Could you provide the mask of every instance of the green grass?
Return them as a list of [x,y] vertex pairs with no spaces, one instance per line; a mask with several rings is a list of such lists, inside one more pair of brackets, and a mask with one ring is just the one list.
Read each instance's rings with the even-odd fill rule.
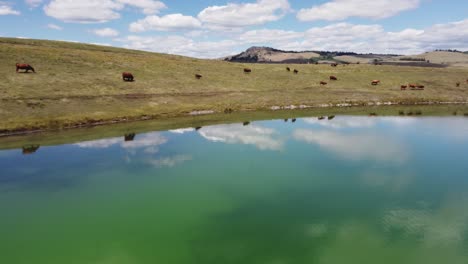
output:
[[[441,101],[466,102],[468,98],[468,85],[464,81],[468,76],[468,70],[464,68],[427,68],[388,66],[356,65],[341,66],[334,68],[327,65],[297,65],[239,64],[213,60],[202,60],[185,57],[82,44],[51,41],[0,38],[0,71],[4,80],[0,83],[0,130],[56,129],[104,121],[136,120],[143,118],[161,119],[186,115],[193,110],[213,110],[220,113],[226,108],[231,108],[235,111],[256,110],[266,110],[274,106],[297,105],[316,105],[327,103],[353,102],[360,104],[386,101],[410,103],[426,101]],[[14,64],[18,62],[31,64],[37,70],[36,74],[16,74]],[[400,91],[399,86],[408,82],[426,85],[425,91]],[[131,71],[135,76],[136,82],[128,83],[121,81],[122,71]],[[285,70],[286,65],[299,70],[297,76]],[[378,86],[369,85],[372,79],[379,79],[383,82]],[[333,83],[327,80],[330,75],[336,75],[339,80]],[[244,66],[252,69],[252,74],[243,74]],[[203,78],[199,81],[194,77],[195,73],[203,74]],[[323,80],[329,82],[327,86],[318,85]],[[464,82],[460,87],[454,87],[457,81]]]

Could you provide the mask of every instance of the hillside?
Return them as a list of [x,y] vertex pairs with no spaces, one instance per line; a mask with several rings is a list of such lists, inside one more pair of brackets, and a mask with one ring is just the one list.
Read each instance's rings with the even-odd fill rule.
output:
[[305,52],[300,52],[284,51],[271,48],[267,47],[252,47],[237,55],[232,56],[225,58],[226,61],[235,62],[258,63],[306,63],[312,58],[316,58],[320,57],[320,54],[313,52],[303,51]]
[[421,59],[426,61],[430,61],[432,63],[436,63],[451,66],[455,66],[468,67],[468,54],[460,52],[435,51],[431,52],[427,52],[423,54],[411,56],[403,56],[396,58],[400,60],[411,59]]
[[[287,71],[284,64],[256,64],[234,63],[216,60],[203,60],[178,56],[83,44],[52,41],[0,38],[0,71],[4,80],[0,83],[0,131],[27,130],[42,128],[57,128],[145,119],[159,119],[177,116],[188,116],[191,112],[204,110],[223,113],[226,108],[236,111],[255,110],[265,110],[281,106],[300,105],[315,106],[345,102],[359,104],[388,101],[403,103],[435,101],[468,101],[468,88],[466,70],[462,68],[431,68],[360,65],[341,66],[292,64],[287,65],[300,71],[298,75]],[[400,85],[409,82],[419,83],[427,86],[424,91],[400,91]],[[38,73],[15,73],[16,62],[32,64]],[[131,71],[135,76],[135,82],[123,82],[120,75],[124,71]],[[383,82],[378,86],[369,85],[372,79],[379,79]],[[329,75],[336,75],[339,80],[331,84],[328,80]],[[246,75],[243,71],[245,67],[252,68],[252,73]],[[329,82],[325,87],[318,84],[323,80]],[[194,74],[202,74],[202,79],[196,79]],[[455,88],[456,80],[464,84]]]

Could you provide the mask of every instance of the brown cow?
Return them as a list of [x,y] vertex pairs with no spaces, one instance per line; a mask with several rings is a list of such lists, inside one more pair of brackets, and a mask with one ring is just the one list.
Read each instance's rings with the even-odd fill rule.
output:
[[293,72],[295,73],[293,74],[298,74],[299,71],[296,69],[295,68]]
[[425,86],[423,85],[417,85],[417,88],[421,90],[424,90]]
[[320,85],[327,85],[327,82],[322,81],[321,80]]
[[244,73],[251,73],[252,71],[252,70],[248,68],[244,68]]
[[336,63],[332,63],[331,66],[333,67],[337,67],[339,65]]
[[40,145],[36,145],[35,144],[31,145],[26,145],[22,147],[22,153],[23,155],[27,155],[35,153],[40,147]]
[[410,89],[414,89],[418,86],[416,84],[409,84]]
[[329,79],[332,80],[337,80],[337,77],[335,76],[330,76]]
[[380,80],[374,80],[370,83],[373,85],[377,85],[380,84]]
[[457,82],[456,85],[456,87],[460,87],[460,82]]
[[196,79],[201,79],[202,77],[202,75],[200,74],[195,74]]
[[135,137],[136,134],[134,133],[127,133],[129,134],[125,134],[124,137],[124,141],[128,142],[129,141],[133,141]]
[[124,81],[129,82],[133,82],[134,80],[134,75],[133,77],[132,73],[127,72],[123,72],[122,75],[123,82]]
[[286,67],[286,70],[289,72],[292,70],[288,67]]
[[28,64],[24,64],[16,63],[16,72],[18,73],[20,69],[23,70],[25,70],[26,73],[30,72],[28,71],[31,70],[34,74],[35,72],[34,68],[30,65]]
[[402,90],[406,90],[407,89],[407,85],[401,85],[400,88]]

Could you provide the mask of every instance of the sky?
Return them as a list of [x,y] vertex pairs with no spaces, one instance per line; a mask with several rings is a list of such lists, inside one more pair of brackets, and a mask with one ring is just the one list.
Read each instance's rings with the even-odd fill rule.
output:
[[13,37],[72,41],[182,55],[200,58],[218,58],[238,53],[252,46],[266,46],[284,50],[312,50],[349,51],[363,53],[417,54],[438,49],[455,49],[468,51],[468,0],[285,0],[165,0],[161,1],[151,0],[0,0],[0,37]]

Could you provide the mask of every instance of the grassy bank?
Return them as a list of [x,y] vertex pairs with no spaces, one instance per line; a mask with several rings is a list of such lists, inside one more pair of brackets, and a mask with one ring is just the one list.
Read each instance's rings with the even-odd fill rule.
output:
[[[75,143],[85,141],[96,140],[115,137],[122,137],[126,134],[133,133],[140,134],[155,131],[165,131],[173,129],[203,127],[211,125],[235,123],[242,123],[248,121],[253,124],[257,121],[263,120],[288,119],[290,123],[292,118],[313,117],[336,115],[352,115],[359,116],[374,113],[379,116],[401,116],[403,112],[406,118],[418,118],[426,116],[454,116],[454,113],[459,117],[468,112],[468,105],[439,105],[437,106],[385,106],[363,107],[344,107],[318,108],[301,110],[267,111],[237,112],[230,114],[218,114],[198,116],[189,116],[177,117],[169,119],[152,120],[137,122],[118,123],[106,126],[89,127],[57,131],[51,131],[40,133],[33,133],[4,137],[0,137],[0,149],[20,149],[24,146],[31,145],[40,145],[41,147]],[[322,122],[329,122],[325,120]]]
[[[256,64],[238,64],[212,60],[200,60],[191,58],[106,47],[62,42],[0,38],[0,51],[2,55],[0,70],[3,74],[3,80],[0,84],[0,130],[6,131],[71,127],[81,124],[102,123],[138,119],[163,119],[167,117],[187,116],[191,111],[208,110],[223,112],[227,107],[237,111],[269,109],[273,106],[334,104],[348,102],[359,104],[387,101],[410,104],[418,102],[468,102],[468,85],[465,81],[468,77],[468,70],[464,68],[431,68],[361,65],[340,66],[335,68],[325,65],[287,65],[300,71],[297,75],[285,70],[286,65]],[[15,74],[16,62],[29,63],[35,67],[37,74]],[[425,91],[400,91],[400,85],[409,82],[425,85]],[[121,75],[122,71],[131,71],[137,80],[131,83],[122,82]],[[383,82],[378,86],[369,85],[372,79],[379,79]],[[337,82],[327,81],[330,74],[339,77]],[[243,67],[251,68],[253,73],[243,74]],[[329,82],[325,87],[318,84],[323,80]],[[197,73],[203,75],[199,81],[193,75]],[[456,81],[463,82],[459,88],[455,86]]]

